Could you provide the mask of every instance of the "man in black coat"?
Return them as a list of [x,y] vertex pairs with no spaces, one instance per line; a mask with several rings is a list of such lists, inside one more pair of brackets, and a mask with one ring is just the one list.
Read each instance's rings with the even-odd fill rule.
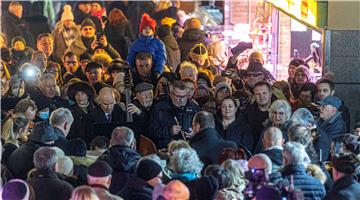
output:
[[[7,44],[11,44],[12,39],[17,36],[20,36],[24,38],[28,38],[25,31],[25,22],[21,20],[21,19],[23,12],[23,7],[21,3],[19,2],[11,2],[9,5],[8,10],[3,12],[1,18],[1,32],[5,34]],[[32,41],[27,41],[28,44]]]
[[231,141],[226,141],[219,138],[217,132],[215,128],[215,123],[213,115],[209,113],[204,111],[199,111],[195,116],[193,122],[193,131],[195,134],[189,142],[190,146],[196,150],[201,160],[205,166],[212,164],[219,164],[219,157],[225,148],[230,148],[237,149],[237,144]]
[[15,178],[26,179],[28,172],[34,167],[33,160],[33,154],[38,148],[52,144],[59,138],[56,136],[52,127],[49,123],[44,121],[45,122],[40,122],[36,123],[31,133],[28,137],[28,142],[24,144],[17,149],[10,155],[9,160],[9,168],[12,172]]
[[171,86],[170,96],[170,100],[166,99],[157,103],[153,108],[151,112],[151,120],[149,130],[149,135],[151,139],[155,142],[158,149],[165,148],[167,147],[171,140],[177,140],[181,139],[186,140],[186,134],[191,133],[192,121],[194,116],[199,110],[199,106],[192,101],[187,98],[186,86],[183,81],[175,81]]
[[139,162],[136,172],[136,175],[131,178],[126,186],[122,189],[118,195],[124,199],[133,200],[141,199],[142,200],[151,200],[152,198],[153,188],[158,185],[162,183],[161,179],[162,177],[162,169],[160,165],[154,161],[149,159],[144,159]]
[[283,150],[282,146],[284,142],[284,140],[282,136],[282,133],[280,129],[276,127],[271,127],[267,129],[266,129],[264,133],[263,142],[262,140],[263,144],[265,150],[262,153],[266,154],[271,160],[273,165],[274,166],[272,167],[277,169],[283,165],[283,159],[282,154]]
[[110,186],[109,191],[113,194],[117,194],[127,183],[129,179],[131,174],[135,174],[136,166],[137,162],[141,157],[135,150],[136,144],[134,134],[132,130],[126,127],[118,127],[113,130],[111,137],[110,144],[110,148],[102,155],[97,159],[106,162],[111,166],[113,170],[112,177],[112,182]]
[[52,113],[49,119],[50,124],[54,127],[54,132],[58,137],[59,138],[55,141],[54,145],[58,147],[64,151],[65,155],[70,155],[69,148],[69,142],[66,138],[69,132],[74,119],[72,115],[71,111],[66,108],[59,108],[52,112]]
[[96,27],[96,31],[100,33],[103,29],[102,28],[101,22],[97,17],[93,16],[90,14],[91,10],[91,1],[80,1],[75,5],[74,14],[74,20],[77,25],[80,25],[86,18],[90,18],[94,23]]
[[37,171],[32,172],[27,182],[33,189],[36,199],[69,199],[71,195],[73,188],[68,182],[59,179],[57,175],[54,171],[57,158],[56,151],[48,147],[42,147],[35,151],[34,156],[34,165]]
[[360,195],[360,183],[356,180],[355,180],[353,175],[356,171],[360,164],[356,159],[354,154],[345,154],[334,158],[332,162],[333,162],[334,166],[332,170],[333,177],[335,181],[332,187],[328,193],[323,199],[326,200],[343,200],[358,199]]

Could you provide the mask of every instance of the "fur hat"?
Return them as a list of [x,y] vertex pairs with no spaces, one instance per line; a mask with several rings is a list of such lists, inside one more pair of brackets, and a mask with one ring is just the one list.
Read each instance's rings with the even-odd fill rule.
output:
[[308,173],[309,174],[320,181],[323,185],[325,183],[327,178],[325,174],[320,167],[314,164],[309,164],[306,169],[306,170]]
[[64,4],[63,11],[63,12],[61,16],[61,21],[70,20],[74,20],[74,16],[72,12],[72,9],[70,5],[66,4],[65,6]]
[[141,19],[140,26],[139,25],[140,31],[141,33],[143,29],[144,28],[148,26],[152,28],[153,32],[155,32],[156,28],[157,25],[156,20],[152,19],[147,13],[144,13]]

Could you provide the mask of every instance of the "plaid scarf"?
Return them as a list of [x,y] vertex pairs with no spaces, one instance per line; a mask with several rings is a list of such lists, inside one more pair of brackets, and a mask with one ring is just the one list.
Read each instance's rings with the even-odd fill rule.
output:
[[63,37],[66,45],[68,47],[70,47],[71,43],[76,39],[76,30],[72,28],[68,30],[67,30],[64,28],[62,32]]

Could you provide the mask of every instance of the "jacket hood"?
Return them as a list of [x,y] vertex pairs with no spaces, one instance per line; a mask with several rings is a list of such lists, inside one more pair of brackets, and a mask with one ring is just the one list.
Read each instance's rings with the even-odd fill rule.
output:
[[132,173],[136,171],[135,170],[136,164],[141,157],[138,153],[129,147],[123,146],[113,146],[102,155],[99,159],[105,161],[112,167],[114,171],[119,172],[128,172]]
[[195,41],[200,40],[206,37],[207,37],[207,35],[205,31],[198,29],[189,29],[185,31],[183,35],[182,39],[186,40]]
[[175,38],[171,35],[167,35],[162,38],[161,39],[167,48],[168,47],[169,47],[174,50],[178,50],[179,48],[178,44]]

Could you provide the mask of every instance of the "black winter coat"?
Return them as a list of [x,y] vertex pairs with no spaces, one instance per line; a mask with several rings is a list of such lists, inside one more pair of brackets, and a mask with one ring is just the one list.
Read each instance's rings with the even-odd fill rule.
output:
[[136,37],[131,28],[129,22],[123,22],[116,25],[112,25],[108,22],[106,26],[104,31],[109,43],[110,43],[113,48],[120,54],[122,59],[123,59],[127,58],[128,50],[130,43],[136,39]]
[[8,161],[9,165],[8,167],[14,176],[15,178],[19,178],[24,180],[27,178],[27,174],[33,167],[34,169],[33,159],[33,155],[36,150],[41,147],[41,145],[31,141],[29,141],[25,144],[24,144],[15,150],[10,156]]
[[[12,14],[7,11],[5,11],[2,13],[1,20],[1,32],[5,35],[7,42],[8,46],[12,45],[11,44],[12,39],[17,36],[22,36],[20,37],[26,38],[25,35],[26,35],[25,28],[25,22],[16,16]],[[27,41],[28,44],[31,41]]]
[[281,149],[277,148],[271,148],[273,149],[269,149],[262,152],[263,153],[267,155],[271,160],[273,164],[274,165],[279,166],[279,167],[283,165],[283,160],[282,153],[283,151]]
[[127,184],[118,194],[118,196],[122,197],[123,199],[130,200],[152,200],[152,195],[153,189],[146,181],[134,176],[131,176]]
[[91,102],[87,108],[88,112],[88,113],[86,113],[76,104],[70,109],[72,113],[74,120],[69,133],[67,137],[69,139],[75,138],[79,138],[83,139],[86,143],[89,148],[91,141],[91,136],[86,130],[87,124],[89,120],[89,113],[90,113],[94,111],[95,108],[93,104]]
[[255,101],[254,103],[250,104],[245,111],[245,116],[246,120],[249,124],[251,128],[253,136],[253,148],[254,150],[256,146],[259,141],[261,135],[265,128],[263,124],[269,117],[268,111],[266,111],[264,112],[259,110],[258,105]]
[[155,142],[158,149],[166,148],[169,143],[173,140],[183,139],[181,134],[173,135],[171,131],[172,126],[177,125],[176,118],[180,126],[182,126],[182,130],[189,132],[192,125],[192,121],[194,116],[199,110],[199,106],[191,101],[187,101],[186,105],[181,108],[177,107],[173,104],[171,100],[163,100],[165,101],[158,102],[153,108],[151,112],[151,120],[149,130],[149,135],[151,139]]
[[64,151],[65,155],[70,155],[69,145],[69,141],[65,138],[65,136],[61,130],[57,128],[54,128],[54,134],[58,136],[58,139],[55,141],[54,146],[58,147],[59,148]]
[[354,179],[355,178],[351,175],[347,175],[334,182],[333,186],[328,193],[323,199],[324,200],[352,200],[359,199],[360,195],[360,183]]
[[233,142],[220,139],[216,130],[217,129],[211,128],[205,128],[195,135],[189,142],[190,146],[195,149],[200,159],[204,164],[206,166],[212,164],[219,164],[219,162],[220,154],[223,152],[224,148],[232,148],[237,149],[237,145]]
[[136,165],[138,161],[141,157],[137,152],[129,147],[116,145],[117,146],[113,146],[109,149],[101,156],[97,159],[107,162],[113,169],[112,180],[109,190],[112,194],[116,194],[126,185],[129,180],[130,173],[131,174],[135,174],[136,166]]
[[56,173],[49,170],[36,170],[36,171],[32,173],[30,178],[26,181],[34,190],[35,195],[36,199],[42,200],[51,199],[64,200],[68,200],[71,196],[72,191],[74,188],[69,183],[58,178],[57,174]]
[[178,43],[181,53],[181,62],[187,59],[188,54],[193,47],[197,44],[201,43],[205,45],[205,47],[206,47],[208,43],[207,38],[207,34],[205,31],[198,29],[189,29],[184,31],[182,38],[181,37],[178,41]]
[[250,127],[246,122],[239,119],[237,119],[232,123],[228,126],[227,130],[224,130],[221,117],[218,117],[216,121],[216,129],[221,137],[225,140],[233,141],[237,144],[239,148],[243,148],[245,147],[248,151],[252,152],[253,144],[253,139],[252,132]]
[[286,165],[282,170],[282,175],[290,181],[291,177],[291,175],[293,175],[294,185],[294,187],[303,191],[304,195],[304,200],[318,200],[322,199],[325,195],[325,189],[324,187],[319,180],[307,174],[303,165]]

